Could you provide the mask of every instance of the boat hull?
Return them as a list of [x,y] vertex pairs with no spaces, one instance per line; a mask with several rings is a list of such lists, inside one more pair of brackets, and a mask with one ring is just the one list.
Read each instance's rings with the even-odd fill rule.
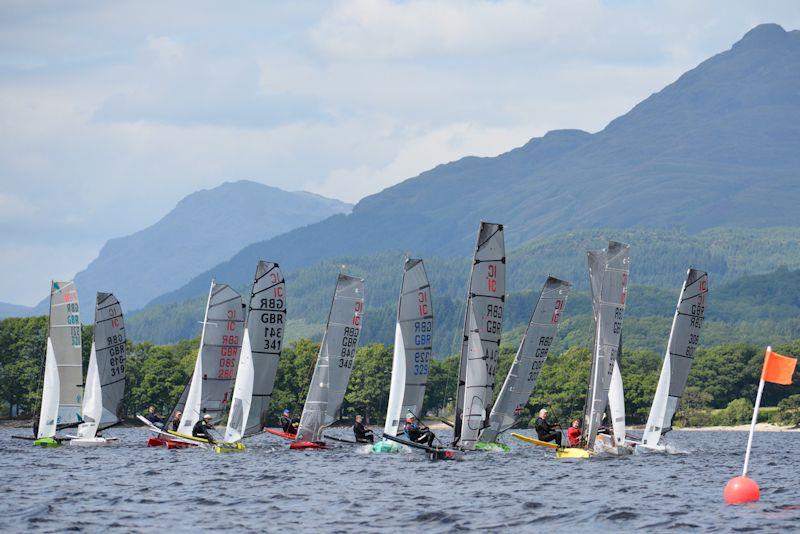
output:
[[512,448],[505,444],[497,442],[476,442],[474,450],[478,451],[491,452],[510,452]]
[[327,445],[323,442],[297,441],[295,441],[290,444],[290,449],[294,450],[317,449],[328,449]]
[[240,442],[232,443],[227,443],[223,442],[214,446],[214,452],[219,453],[245,452],[246,448],[244,444]]
[[55,439],[51,437],[46,437],[37,439],[32,443],[36,446],[45,447],[57,447],[61,446],[61,443]]
[[296,438],[296,434],[286,433],[281,430],[273,428],[266,428],[264,431],[273,435],[289,440],[293,440]]
[[556,458],[561,459],[587,459],[591,457],[592,453],[584,449],[578,448],[561,448],[556,450]]
[[397,453],[403,451],[403,445],[394,442],[383,440],[373,444],[371,449],[373,453]]

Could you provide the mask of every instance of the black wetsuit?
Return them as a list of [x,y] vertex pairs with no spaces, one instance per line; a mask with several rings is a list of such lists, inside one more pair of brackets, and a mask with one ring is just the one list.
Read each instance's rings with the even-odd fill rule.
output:
[[296,434],[297,429],[293,424],[297,421],[285,415],[280,417],[280,422],[283,432],[290,434]]
[[161,417],[154,413],[150,413],[148,412],[144,417],[151,423],[154,425],[158,426],[163,423],[163,421]]
[[177,432],[180,424],[180,419],[176,419],[178,418],[174,419],[173,420],[171,424],[172,428],[173,431]]
[[363,423],[356,422],[353,427],[356,442],[361,443],[374,443],[374,438],[372,430],[366,428]]
[[427,427],[419,425],[415,423],[406,423],[406,424],[404,429],[410,440],[417,443],[423,444],[423,443],[430,447],[433,443],[435,436]]
[[207,423],[204,419],[200,419],[194,426],[192,430],[192,436],[194,437],[206,439],[210,443],[215,443],[215,442],[209,431],[213,427]]
[[535,424],[535,429],[539,440],[547,442],[555,441],[558,446],[561,447],[562,435],[561,431],[554,426],[549,424],[544,418],[538,417]]

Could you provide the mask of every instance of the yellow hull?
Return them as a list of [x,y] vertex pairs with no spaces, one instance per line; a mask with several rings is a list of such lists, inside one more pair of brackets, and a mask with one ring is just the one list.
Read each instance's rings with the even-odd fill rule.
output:
[[561,448],[556,450],[556,458],[562,459],[579,458],[585,459],[586,458],[590,458],[592,454],[591,452],[584,449],[578,448]]
[[554,449],[556,450],[556,458],[562,459],[577,458],[589,458],[592,454],[591,452],[580,448],[561,448],[554,443],[546,442],[527,436],[515,433],[512,433],[511,436],[522,441],[539,446]]
[[218,444],[214,446],[214,451],[217,453],[245,452],[246,448],[244,444],[240,442],[234,443],[226,443]]

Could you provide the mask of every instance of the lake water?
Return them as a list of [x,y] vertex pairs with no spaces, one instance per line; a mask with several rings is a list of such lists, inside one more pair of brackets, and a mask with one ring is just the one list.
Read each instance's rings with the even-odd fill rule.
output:
[[[365,454],[362,447],[343,445],[332,450],[290,451],[286,442],[269,435],[253,437],[245,454],[216,454],[198,449],[176,450],[145,447],[148,432],[139,428],[121,428],[108,431],[124,440],[119,446],[90,449],[64,447],[51,449],[33,447],[30,442],[10,439],[11,434],[27,434],[20,429],[0,429],[0,528],[5,531],[117,530],[152,531],[164,527],[174,532],[201,528],[238,531],[391,531],[410,528],[436,532],[459,530],[518,531],[682,530],[735,531],[761,529],[772,532],[796,529],[800,523],[800,433],[758,433],[755,437],[751,475],[761,485],[761,503],[734,507],[723,505],[722,490],[727,480],[740,473],[747,436],[745,432],[672,432],[669,440],[688,455],[645,455],[603,460],[555,460],[552,451],[510,440],[512,453],[469,453],[462,462],[429,461],[419,452],[389,455]],[[348,435],[343,428],[331,434]]]

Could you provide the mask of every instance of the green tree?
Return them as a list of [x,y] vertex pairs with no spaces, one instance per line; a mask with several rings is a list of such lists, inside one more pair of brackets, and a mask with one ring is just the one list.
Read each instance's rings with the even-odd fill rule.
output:
[[342,412],[346,417],[351,417],[360,412],[369,421],[382,421],[385,417],[390,386],[393,355],[393,349],[382,344],[374,343],[358,349]]
[[781,400],[778,404],[777,420],[780,424],[789,425],[796,427],[800,426],[800,394],[795,394]]

